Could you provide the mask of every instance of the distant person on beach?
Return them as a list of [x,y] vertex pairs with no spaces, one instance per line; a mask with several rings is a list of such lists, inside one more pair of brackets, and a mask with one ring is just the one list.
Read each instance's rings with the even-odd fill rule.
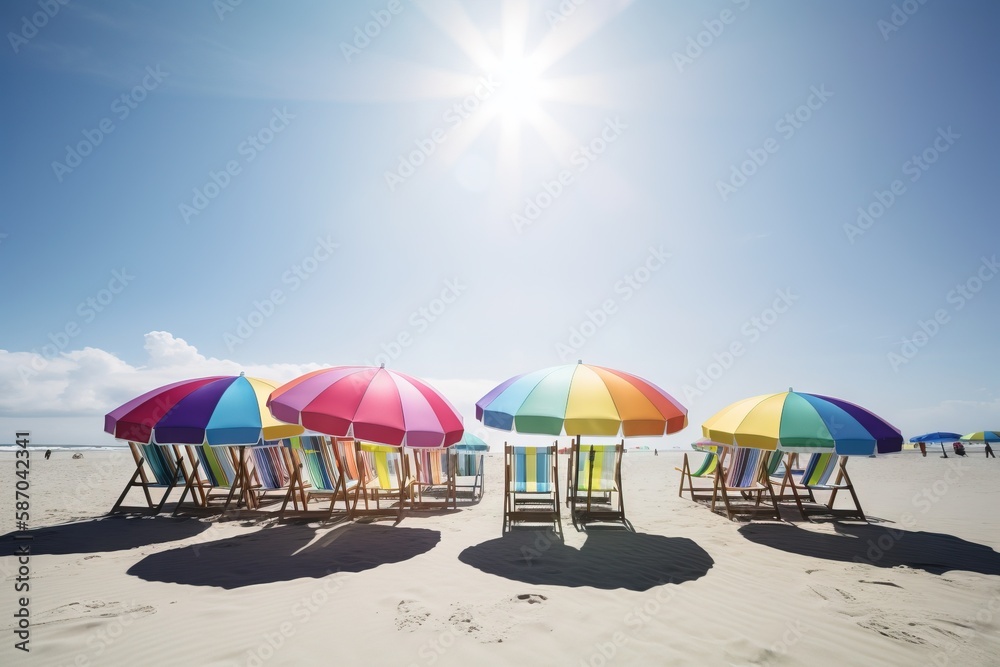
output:
[[926,457],[926,444],[923,442],[918,442],[918,444],[922,457]]
[[991,457],[996,458],[996,457],[991,447],[989,441],[985,442],[985,447],[986,457],[989,458]]
[[47,461],[50,458],[51,454],[51,450],[49,449],[50,450],[46,450],[44,457]]

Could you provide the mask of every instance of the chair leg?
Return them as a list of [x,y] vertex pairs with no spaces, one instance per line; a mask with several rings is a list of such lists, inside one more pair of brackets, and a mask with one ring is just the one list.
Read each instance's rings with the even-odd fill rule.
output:
[[189,491],[191,491],[194,480],[196,477],[197,471],[200,461],[196,460],[193,465],[192,476],[187,480],[181,496],[171,516],[176,516],[183,505],[185,499]]
[[867,518],[863,511],[859,500],[849,476],[846,470],[846,459],[843,459],[841,463],[839,479],[842,474],[843,481],[846,481],[847,487],[851,495],[857,510],[859,517],[863,520],[867,521]]
[[[683,491],[685,479],[689,472],[688,459],[687,453],[684,453],[682,466],[681,473],[680,483],[678,489],[678,496],[683,498]],[[693,500],[693,493],[692,498]]]
[[112,508],[109,513],[112,514],[116,512],[123,502],[131,488],[136,485],[135,480],[139,477],[142,465],[141,459],[132,477],[125,487],[122,493]]
[[153,514],[159,514],[166,502],[169,495],[176,485],[178,480],[178,476],[182,473],[180,466],[181,462],[179,459],[172,481],[165,491],[160,501],[153,512]]

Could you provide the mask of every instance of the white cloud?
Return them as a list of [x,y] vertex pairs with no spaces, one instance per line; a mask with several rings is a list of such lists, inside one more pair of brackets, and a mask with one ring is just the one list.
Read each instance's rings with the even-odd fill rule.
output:
[[144,392],[159,386],[184,379],[216,375],[232,375],[240,373],[282,382],[323,366],[319,364],[263,364],[246,366],[230,360],[204,357],[194,346],[168,332],[156,331],[145,334],[146,363],[135,367],[104,350],[88,347],[63,353],[50,360],[38,353],[0,351],[0,416],[24,418],[41,417],[102,416],[119,405]]
[[[103,418],[105,414],[134,397],[157,387],[184,379],[217,375],[235,375],[241,372],[281,383],[325,366],[317,363],[301,364],[280,363],[244,365],[231,360],[203,356],[192,344],[165,331],[152,331],[144,335],[144,346],[147,356],[142,365],[133,366],[107,351],[90,347],[68,351],[50,359],[36,353],[0,350],[0,430],[0,442],[13,441],[14,430],[29,430],[38,444],[115,444],[110,435],[103,433]],[[474,403],[494,386],[495,382],[484,380],[426,380],[448,398],[463,416],[466,426],[483,437],[476,427]]]

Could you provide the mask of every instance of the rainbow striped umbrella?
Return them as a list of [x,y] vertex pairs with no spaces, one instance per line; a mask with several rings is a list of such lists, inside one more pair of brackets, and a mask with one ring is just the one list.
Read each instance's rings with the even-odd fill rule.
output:
[[903,441],[900,431],[864,408],[840,399],[789,390],[783,393],[757,396],[733,403],[704,422],[702,428],[705,437],[722,444],[761,449],[806,453],[831,452],[844,456],[869,456],[875,453],[899,452]]
[[976,443],[991,443],[1000,442],[1000,431],[980,431],[964,435],[959,439],[962,441]]
[[157,388],[125,403],[105,416],[105,431],[119,439],[145,443],[170,444],[249,445],[294,436],[304,432],[300,426],[283,423],[272,417],[265,405],[266,398],[277,387],[274,382],[241,374],[237,376],[218,376],[186,380]]
[[621,371],[581,363],[552,367],[511,378],[496,387],[476,403],[476,417],[486,426],[502,430],[533,434],[581,436],[659,436],[679,431],[687,425],[687,410],[676,400],[657,386],[641,378]]
[[289,382],[273,391],[266,403],[274,417],[283,421],[300,425],[309,430],[339,437],[348,437],[385,445],[418,448],[438,448],[451,446],[461,439],[464,431],[461,417],[455,409],[441,394],[421,380],[388,369],[362,366],[343,366],[311,372]]

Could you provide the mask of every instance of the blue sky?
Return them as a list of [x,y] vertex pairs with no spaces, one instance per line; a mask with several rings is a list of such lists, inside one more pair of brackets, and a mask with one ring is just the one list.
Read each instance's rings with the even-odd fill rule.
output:
[[1000,427],[995,348],[1000,298],[996,190],[998,148],[995,28],[1000,9],[990,2],[595,2],[227,2],[36,2],[2,3],[4,105],[0,269],[4,318],[0,349],[0,442],[26,427],[46,443],[107,443],[102,415],[138,393],[172,380],[241,370],[282,381],[323,365],[378,363],[428,379],[453,400],[474,430],[473,401],[511,375],[578,359],[635,373],[659,384],[689,408],[692,427],[659,443],[681,447],[700,435],[700,422],[735,399],[789,388],[837,396],[865,405],[911,435],[928,430],[968,431]]

